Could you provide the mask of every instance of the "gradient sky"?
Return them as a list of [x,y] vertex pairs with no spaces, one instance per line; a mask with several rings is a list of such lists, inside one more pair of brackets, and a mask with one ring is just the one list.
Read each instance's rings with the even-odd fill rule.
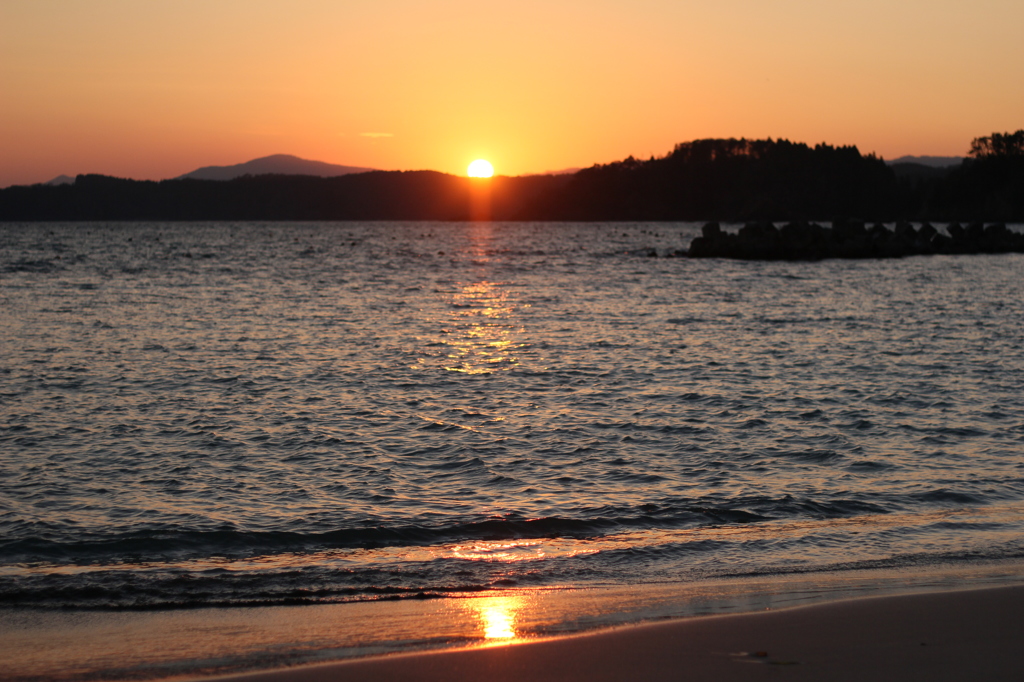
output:
[[144,179],[171,178],[205,165],[228,165],[275,153],[381,169],[432,169],[462,174],[473,158],[489,158],[499,174],[514,175],[666,153],[678,142],[709,137],[787,138],[808,143],[852,144],[881,156],[965,154],[973,137],[1024,128],[1024,2],[1017,0],[509,0],[0,0],[0,186],[46,181],[59,174],[96,173]]

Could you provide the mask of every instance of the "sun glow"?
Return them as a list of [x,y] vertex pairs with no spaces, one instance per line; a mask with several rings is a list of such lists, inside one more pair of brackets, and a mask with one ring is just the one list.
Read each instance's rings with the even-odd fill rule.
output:
[[492,177],[495,172],[491,163],[481,158],[470,163],[467,170],[467,175],[470,177],[482,177],[480,178]]
[[519,596],[500,596],[475,599],[471,607],[475,610],[479,625],[486,640],[504,640],[517,639],[519,635],[517,621],[520,617],[520,612],[526,605]]

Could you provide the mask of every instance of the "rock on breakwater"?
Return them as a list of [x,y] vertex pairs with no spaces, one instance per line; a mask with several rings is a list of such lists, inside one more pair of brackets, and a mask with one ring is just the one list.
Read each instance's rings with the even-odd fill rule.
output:
[[817,260],[831,258],[897,258],[915,255],[938,254],[963,254],[1024,252],[1024,235],[1011,231],[1002,223],[985,224],[976,222],[965,227],[958,223],[948,224],[946,235],[927,222],[916,228],[910,222],[899,222],[891,230],[879,222],[871,226],[859,221],[836,220],[829,229],[817,223],[791,222],[779,228],[770,222],[749,222],[735,234],[724,232],[716,221],[703,225],[702,235],[692,241],[687,255],[696,258],[712,257],[757,260]]

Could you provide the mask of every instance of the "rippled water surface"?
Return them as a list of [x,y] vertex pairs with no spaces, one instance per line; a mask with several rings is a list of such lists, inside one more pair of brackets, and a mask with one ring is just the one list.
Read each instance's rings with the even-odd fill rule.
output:
[[901,260],[762,263],[658,257],[686,247],[699,228],[692,224],[449,224],[439,223],[159,224],[0,224],[0,607],[120,608],[335,602],[508,588],[625,584],[1017,557],[1024,553],[1024,304],[1022,255],[918,257]]

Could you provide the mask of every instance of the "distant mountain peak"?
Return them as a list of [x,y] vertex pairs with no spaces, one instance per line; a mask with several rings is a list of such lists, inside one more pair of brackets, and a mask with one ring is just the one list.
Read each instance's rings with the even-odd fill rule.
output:
[[964,157],[930,156],[913,156],[907,155],[895,159],[886,161],[888,165],[910,163],[937,168],[943,168],[960,165],[964,161]]
[[205,166],[174,179],[229,180],[246,175],[261,175],[272,174],[329,177],[373,171],[375,169],[370,168],[347,166],[305,159],[290,154],[274,154],[235,165],[225,166]]
[[62,174],[48,181],[40,184],[42,184],[50,186],[54,186],[68,184],[72,184],[75,182],[75,178],[67,175]]

